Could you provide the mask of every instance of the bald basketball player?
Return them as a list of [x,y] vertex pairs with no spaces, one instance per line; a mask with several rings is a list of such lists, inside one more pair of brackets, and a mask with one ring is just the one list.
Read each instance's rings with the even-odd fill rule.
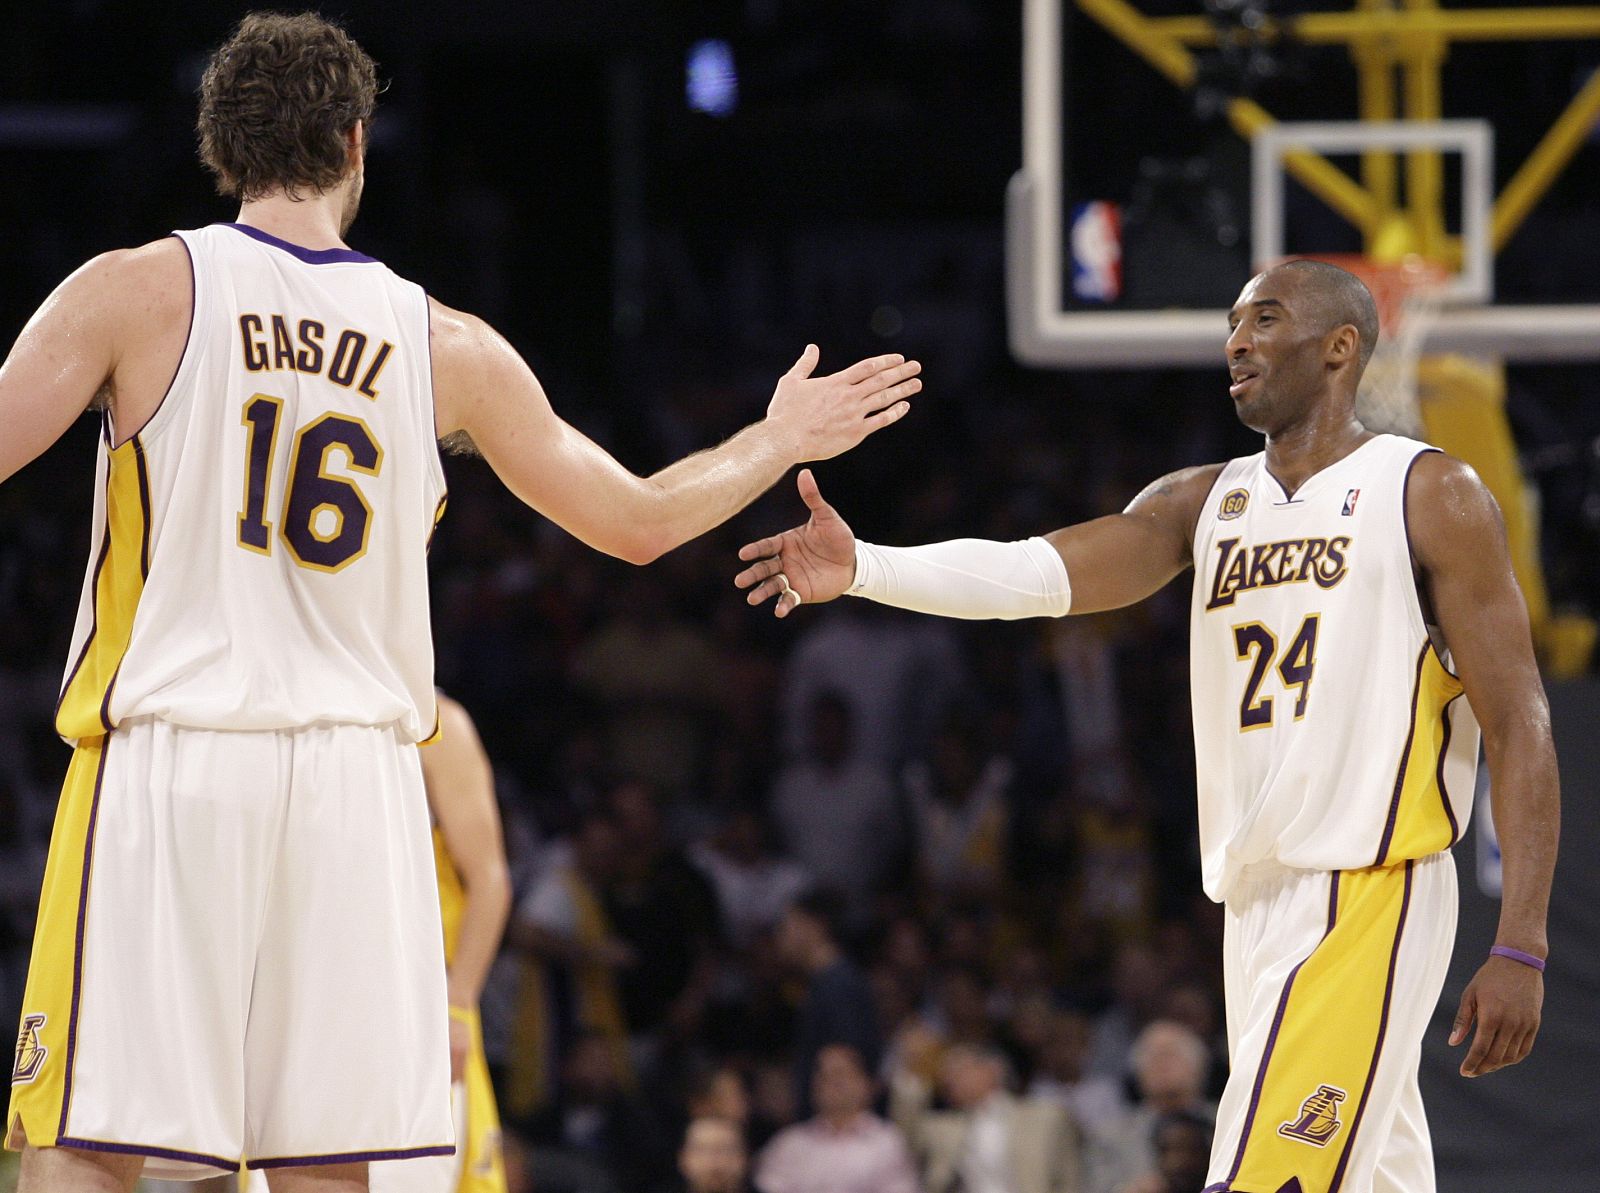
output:
[[1225,965],[1232,1074],[1221,1104],[1206,1193],[1432,1193],[1436,1181],[1417,1077],[1421,1038],[1442,989],[1457,924],[1456,874],[1450,852],[1470,814],[1481,725],[1504,859],[1504,898],[1495,944],[1461,999],[1450,1042],[1474,1035],[1460,1072],[1475,1078],[1524,1059],[1539,1028],[1549,895],[1557,849],[1560,798],[1548,711],[1497,505],[1471,468],[1418,441],[1369,432],[1355,417],[1356,388],[1379,332],[1375,303],[1359,279],[1326,263],[1297,260],[1252,278],[1231,311],[1226,353],[1236,414],[1266,440],[1258,455],[1176,472],[1153,483],[1122,512],[1015,544],[967,540],[903,549],[859,543],[804,470],[798,484],[811,516],[804,525],[742,549],[751,604],[775,598],[777,615],[847,594],[937,615],[986,619],[1101,612],[1138,602],[1192,567],[1191,674],[1205,890],[1226,906]]

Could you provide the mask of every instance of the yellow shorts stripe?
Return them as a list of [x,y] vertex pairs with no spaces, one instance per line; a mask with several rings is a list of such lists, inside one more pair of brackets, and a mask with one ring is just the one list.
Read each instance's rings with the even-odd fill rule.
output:
[[506,1193],[507,1185],[502,1152],[500,1123],[484,1047],[480,1017],[473,1011],[470,1023],[472,1039],[463,1074],[466,1096],[466,1123],[457,1125],[457,1145],[465,1153],[456,1193]]
[[75,1057],[78,1000],[83,968],[83,939],[91,881],[95,824],[107,753],[105,736],[82,740],[74,752],[56,814],[27,979],[7,1122],[6,1146],[18,1150],[25,1141],[36,1146],[52,1146],[66,1133]]
[[1411,896],[1413,862],[1404,865],[1334,873],[1330,879],[1329,926],[1322,940],[1286,979],[1257,1073],[1235,1160],[1224,1187],[1234,1193],[1274,1193],[1296,1177],[1305,1193],[1338,1193],[1359,1130],[1387,1032],[1396,966]]

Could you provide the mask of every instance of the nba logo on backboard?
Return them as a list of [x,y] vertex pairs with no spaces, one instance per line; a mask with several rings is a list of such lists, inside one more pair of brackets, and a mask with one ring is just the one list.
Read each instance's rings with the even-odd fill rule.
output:
[[1073,292],[1078,299],[1095,302],[1111,302],[1120,297],[1122,285],[1120,214],[1117,204],[1104,201],[1091,201],[1074,206],[1070,230]]
[[1355,509],[1360,493],[1360,489],[1351,489],[1347,493],[1341,512],[1343,516],[1351,516]]

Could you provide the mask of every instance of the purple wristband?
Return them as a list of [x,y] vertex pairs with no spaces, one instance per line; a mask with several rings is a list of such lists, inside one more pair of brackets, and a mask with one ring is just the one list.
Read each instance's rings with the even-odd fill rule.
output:
[[1538,957],[1514,948],[1506,946],[1494,945],[1490,951],[1490,955],[1504,957],[1523,964],[1543,973],[1546,967],[1546,962]]

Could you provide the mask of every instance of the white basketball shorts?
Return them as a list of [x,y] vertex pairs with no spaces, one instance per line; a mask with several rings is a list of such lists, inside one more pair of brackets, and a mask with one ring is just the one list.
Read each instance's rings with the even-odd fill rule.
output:
[[66,1146],[144,1156],[150,1177],[196,1177],[247,1165],[260,1168],[451,1154],[447,996],[429,818],[416,749],[387,728],[326,725],[278,732],[217,732],[143,719],[77,746],[55,821],[24,1003],[7,1124],[8,1145]]
[[1458,902],[1454,860],[1447,852],[1419,860],[1360,870],[1332,872],[1278,869],[1243,880],[1227,901],[1224,956],[1231,1075],[1220,1106],[1206,1193],[1433,1193],[1435,1185],[1431,1146],[1418,1084],[1420,1046],[1443,986],[1455,936]]

